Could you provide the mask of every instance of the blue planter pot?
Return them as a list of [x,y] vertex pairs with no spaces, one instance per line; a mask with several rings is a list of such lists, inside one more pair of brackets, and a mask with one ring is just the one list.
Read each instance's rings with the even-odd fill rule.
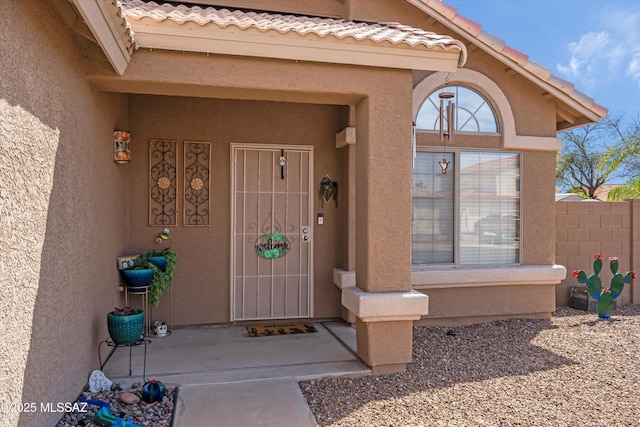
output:
[[166,267],[166,258],[163,256],[156,256],[154,257],[150,257],[148,258],[149,262],[150,262],[156,266],[162,271],[164,272]]
[[141,270],[122,270],[126,285],[128,286],[130,293],[145,293],[150,286],[154,271],[153,269],[143,269]]
[[116,345],[125,345],[137,343],[140,340],[144,330],[144,319],[145,313],[140,310],[139,313],[125,316],[116,316],[111,312],[107,314],[108,331],[111,338]]

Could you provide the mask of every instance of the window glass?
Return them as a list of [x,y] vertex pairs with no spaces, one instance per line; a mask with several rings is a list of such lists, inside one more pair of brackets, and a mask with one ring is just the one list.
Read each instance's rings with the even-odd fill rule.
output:
[[461,152],[460,157],[459,179],[460,185],[459,211],[460,223],[460,264],[513,264],[519,261],[520,230],[519,155],[515,153],[471,152]]
[[520,157],[519,153],[464,151],[445,155],[450,164],[447,173],[443,175],[438,162],[444,156],[441,152],[418,152],[413,174],[412,251],[413,264],[420,265],[451,263],[463,265],[497,264],[518,264],[520,256]]
[[443,175],[438,162],[444,157],[450,162],[449,171],[455,167],[453,153],[442,153],[418,152],[413,175],[413,206],[412,217],[413,235],[412,242],[413,246],[412,257],[413,264],[454,263],[454,174],[450,173]]
[[419,109],[416,121],[416,128],[419,130],[430,130],[439,131],[439,113],[440,103],[439,94],[443,91],[454,92],[454,97],[452,101],[455,103],[455,129],[459,132],[498,133],[498,127],[496,118],[493,109],[486,99],[478,93],[469,88],[461,86],[448,86],[434,92],[427,98]]

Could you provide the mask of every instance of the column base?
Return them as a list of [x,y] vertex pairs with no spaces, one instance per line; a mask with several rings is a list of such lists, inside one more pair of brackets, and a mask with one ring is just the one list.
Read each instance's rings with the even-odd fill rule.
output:
[[386,374],[404,371],[412,356],[413,323],[428,313],[428,296],[416,291],[383,293],[371,293],[363,291],[356,287],[343,288],[342,299],[342,305],[356,316],[356,330],[357,354],[372,370],[374,374]]
[[357,356],[371,368],[374,374],[385,374],[403,372],[406,368],[406,364],[412,361],[412,335],[413,321],[369,322],[364,322],[358,318],[356,324]]

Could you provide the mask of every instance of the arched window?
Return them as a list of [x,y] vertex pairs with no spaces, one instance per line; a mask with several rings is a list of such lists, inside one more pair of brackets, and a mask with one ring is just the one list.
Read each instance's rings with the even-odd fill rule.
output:
[[[416,269],[434,265],[469,266],[482,265],[486,266],[519,265],[521,258],[520,153],[516,151],[501,151],[457,146],[453,141],[445,149],[438,143],[417,146],[413,171],[412,220],[412,264]],[[469,70],[461,70],[456,75],[456,81],[446,87],[440,86],[447,75],[437,74],[427,77],[414,88],[413,105],[417,131],[439,133],[440,121],[440,93],[445,91],[454,93],[456,133],[471,135],[502,136],[502,140],[514,134],[513,120],[507,99],[493,82],[479,73]],[[471,82],[473,87],[482,87],[485,93],[490,94],[493,104],[476,90],[464,85],[463,81]],[[448,173],[443,174],[439,163],[444,157],[449,163]]]
[[[446,90],[454,93],[456,132],[485,133],[498,133],[498,121],[491,105],[482,95],[472,89],[462,86],[447,86]],[[435,91],[423,102],[417,114],[416,125],[416,130],[435,131],[439,131],[439,116],[440,100],[438,94],[444,90],[444,88]]]

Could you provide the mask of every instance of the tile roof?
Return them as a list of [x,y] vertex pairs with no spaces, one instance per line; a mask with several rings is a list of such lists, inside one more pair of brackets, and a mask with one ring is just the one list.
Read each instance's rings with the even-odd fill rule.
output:
[[[466,49],[463,43],[450,37],[396,23],[371,23],[348,21],[337,19],[245,11],[220,8],[167,4],[161,5],[152,1],[132,0],[111,0],[112,5],[116,6],[118,18],[123,21],[127,46],[135,48],[135,35],[130,30],[130,20],[140,20],[150,18],[156,21],[170,20],[178,24],[193,23],[203,26],[212,24],[222,28],[234,26],[240,29],[252,28],[262,32],[276,31],[282,34],[291,33],[304,37],[313,34],[319,38],[334,37],[341,40],[351,40],[373,43],[379,45],[385,43],[420,49],[437,49],[460,52],[460,67],[466,62]],[[551,73],[549,69],[529,59],[528,55],[510,47],[501,39],[483,30],[480,24],[457,13],[456,9],[440,0],[405,0],[455,31],[467,36],[472,43],[478,45],[541,86],[548,85],[554,96],[563,95],[569,100],[575,102],[592,114],[591,120],[597,121],[598,117],[606,117],[608,110],[594,101],[591,97],[575,89],[573,84]]]
[[437,49],[460,52],[460,67],[464,64],[466,57],[466,49],[463,43],[448,36],[442,35],[394,22],[379,23],[356,22],[339,19],[239,10],[232,10],[221,8],[166,4],[159,4],[153,1],[131,0],[120,0],[125,18],[129,20],[140,20],[150,18],[158,22],[169,20],[179,24],[194,23],[201,26],[214,25],[220,28],[236,27],[243,30],[252,28],[262,32],[274,31],[283,34],[292,33],[304,37],[311,35],[321,38],[334,37],[341,40],[351,39],[358,42],[371,42],[375,44],[388,43],[407,47],[432,50]]
[[120,36],[126,46],[126,48],[130,55],[136,50],[138,46],[136,45],[133,33],[131,26],[128,22],[124,16],[124,12],[121,1],[117,0],[114,0],[110,2],[105,2],[105,4],[110,10],[110,12],[119,18],[120,25],[119,30]]
[[[419,7],[426,6],[430,10],[420,9],[435,18],[442,17],[456,28],[471,37],[470,41],[477,45],[476,41],[489,48],[494,52],[514,62],[517,66],[570,97],[586,108],[600,117],[605,117],[608,113],[608,109],[596,103],[593,98],[575,89],[573,84],[552,74],[550,70],[539,64],[529,59],[528,55],[506,45],[505,41],[483,30],[480,24],[463,16],[458,14],[456,8],[448,5],[441,0],[409,0],[409,2]],[[436,12],[436,14],[430,13],[430,11]]]

